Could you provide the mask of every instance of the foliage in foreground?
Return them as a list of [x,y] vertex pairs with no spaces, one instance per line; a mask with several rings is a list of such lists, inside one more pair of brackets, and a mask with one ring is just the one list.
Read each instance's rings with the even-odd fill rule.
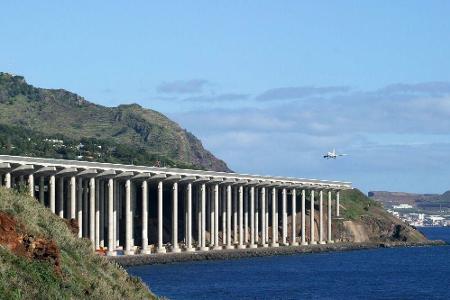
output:
[[14,255],[7,249],[0,245],[0,299],[136,299],[154,299],[155,297],[139,279],[131,277],[118,265],[110,263],[104,258],[92,253],[89,240],[79,239],[72,234],[66,224],[62,220],[32,198],[26,195],[0,187],[0,210],[13,215],[16,220],[23,224],[29,234],[55,240],[61,251],[61,261],[62,277],[54,272],[54,268],[50,263],[32,260]]

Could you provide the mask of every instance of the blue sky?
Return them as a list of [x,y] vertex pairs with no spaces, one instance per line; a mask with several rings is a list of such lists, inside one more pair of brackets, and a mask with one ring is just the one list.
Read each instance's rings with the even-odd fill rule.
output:
[[[69,89],[93,102],[109,106],[132,102],[163,112],[200,138],[208,149],[227,162],[232,169],[239,172],[346,180],[365,191],[380,190],[419,192],[444,192],[450,188],[450,1],[183,1],[166,2],[140,1],[38,1],[5,1],[0,4],[0,70],[23,75],[31,83],[40,87]],[[351,155],[335,161],[323,160],[320,155],[334,147]]]

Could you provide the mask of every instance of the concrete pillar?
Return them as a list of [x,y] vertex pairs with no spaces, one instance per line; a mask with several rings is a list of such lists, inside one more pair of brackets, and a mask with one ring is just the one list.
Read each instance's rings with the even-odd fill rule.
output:
[[90,178],[89,183],[89,235],[92,245],[93,249],[96,250],[96,225],[95,219],[96,213],[96,195],[95,178]]
[[268,190],[266,190],[266,194],[265,195],[266,199],[264,200],[265,202],[266,211],[264,212],[266,213],[265,218],[265,224],[266,224],[265,228],[266,242],[269,243],[269,199],[270,191]]
[[121,201],[119,193],[119,190],[120,186],[118,181],[114,180],[114,230],[114,234],[115,248],[118,248],[120,244],[120,236],[119,219],[120,215],[119,212],[119,208],[121,205]]
[[233,238],[234,244],[237,244],[238,242],[238,202],[238,188],[234,186],[233,191],[233,234]]
[[210,187],[206,186],[206,194],[207,192],[206,201],[206,210],[207,210],[205,218],[206,220],[206,227],[207,229],[209,225],[209,244],[211,247],[214,242],[213,239],[214,239],[213,235],[214,227],[213,229],[214,223],[213,225],[214,213],[212,207],[213,206],[212,199],[212,190]]
[[78,186],[77,205],[77,219],[79,228],[78,235],[79,238],[82,238],[83,234],[83,186],[83,182],[81,177],[79,177],[78,180]]
[[306,212],[305,214],[306,208],[305,209],[306,203],[306,192],[303,188],[302,192],[301,207],[301,245],[306,245],[308,244],[306,241]]
[[328,192],[328,201],[327,205],[328,215],[328,223],[327,234],[328,236],[327,243],[334,243],[334,241],[332,239],[332,193],[330,189]]
[[278,247],[279,245],[277,241],[278,239],[277,217],[277,192],[275,187],[273,187],[272,190],[272,238],[271,247]]
[[324,232],[323,223],[323,190],[320,190],[319,195],[319,244],[325,244],[325,242],[323,239],[323,230]]
[[178,243],[178,183],[174,181],[172,188],[172,247],[171,252],[180,252],[180,249]]
[[107,249],[108,247],[107,255],[110,256],[114,256],[116,255],[115,246],[115,239],[114,216],[115,218],[114,211],[114,181],[112,178],[108,179],[108,214],[108,240]]
[[221,248],[219,244],[219,185],[215,183],[214,188],[214,246],[213,250],[220,250]]
[[55,176],[53,175],[50,176],[49,185],[49,203],[50,209],[54,214],[55,212]]
[[187,192],[187,239],[186,237],[187,243],[187,248],[186,250],[190,252],[195,251],[195,250],[192,246],[192,183],[188,183],[186,188]]
[[338,190],[336,193],[336,217],[340,217],[340,193]]
[[256,187],[252,186],[250,188],[250,243],[249,247],[252,248],[257,248],[257,246],[255,243],[255,236],[257,233],[257,231],[255,231],[255,188]]
[[259,200],[259,191],[257,187],[256,186],[254,193],[254,205],[255,203],[254,210],[255,213],[254,218],[255,226],[254,230],[255,236],[254,234],[255,244],[258,245],[259,241],[259,211],[260,207]]
[[246,187],[245,186],[243,190],[244,192],[244,231],[244,244],[247,244],[249,239],[248,238],[248,199],[248,188]]
[[166,250],[163,244],[163,182],[159,180],[158,185],[158,242],[157,253],[164,253],[167,251]]
[[45,178],[44,176],[40,176],[39,181],[39,201],[43,206],[45,203]]
[[89,227],[88,229],[89,221],[89,200],[88,189],[89,191],[88,185],[88,181],[84,181],[83,192],[83,237],[88,237],[89,235]]
[[225,247],[227,243],[227,234],[228,236],[227,229],[227,204],[226,187],[222,187],[222,195],[221,199],[222,207],[222,246]]
[[100,213],[99,217],[100,219],[99,225],[100,229],[99,237],[100,243],[99,241],[100,247],[105,247],[105,241],[104,243],[105,238],[104,234],[105,230],[105,214],[106,216],[107,212],[105,209],[105,183],[104,181],[100,181],[99,191],[100,195],[99,203],[100,207],[99,209]]
[[244,236],[243,231],[243,191],[243,186],[239,186],[238,190],[239,196],[239,239],[239,243],[238,248],[240,249],[244,249],[245,247],[245,245],[243,243]]
[[227,234],[226,243],[227,241],[226,249],[233,249],[234,247],[232,246],[231,237],[231,225],[232,219],[231,221],[232,207],[232,189],[231,185],[227,185],[226,190],[227,206],[226,204],[227,214]]
[[71,176],[70,181],[70,213],[69,218],[71,219],[75,219],[76,217],[76,178],[75,176]]
[[58,214],[60,218],[64,218],[64,178],[62,177],[60,177],[58,181]]
[[124,254],[126,255],[130,255],[134,254],[132,242],[132,228],[133,224],[131,206],[131,180],[127,178],[125,186],[125,223],[126,221],[125,228],[125,249]]
[[206,238],[205,234],[206,230],[206,186],[203,182],[203,184],[201,184],[201,235],[200,250],[203,251],[208,251],[209,249],[206,245]]
[[150,251],[148,247],[148,185],[147,181],[143,180],[141,185],[142,191],[142,230],[141,235],[142,233],[142,238],[141,253],[144,254],[150,254]]
[[291,231],[292,229],[291,235],[292,233],[291,240],[291,246],[298,246],[298,243],[296,239],[296,213],[297,215],[296,206],[296,190],[294,187],[291,192],[292,194],[292,220],[291,224],[292,226]]
[[95,180],[95,207],[95,249],[99,249],[100,247],[100,182],[99,180]]
[[313,190],[311,190],[311,198],[310,217],[310,244],[317,244],[317,242],[315,240],[315,228],[314,209],[314,203],[315,191]]
[[261,207],[261,246],[263,247],[267,247],[266,238],[266,225],[267,227],[266,218],[266,191],[265,187],[262,187],[261,190],[261,195],[260,199]]
[[29,193],[31,197],[34,197],[35,186],[34,183],[34,176],[33,174],[29,174],[28,177],[28,183]]
[[9,172],[5,174],[5,187],[7,188],[11,188],[12,184],[11,175]]
[[282,191],[282,245],[288,245],[287,242],[287,192],[286,188],[283,188]]

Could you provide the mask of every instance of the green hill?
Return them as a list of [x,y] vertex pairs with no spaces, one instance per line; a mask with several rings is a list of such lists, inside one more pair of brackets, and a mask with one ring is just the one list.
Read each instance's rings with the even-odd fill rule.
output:
[[199,139],[163,115],[155,111],[143,108],[136,104],[118,106],[112,108],[94,104],[75,94],[61,89],[41,89],[28,84],[23,77],[0,72],[0,123],[1,127],[0,144],[0,154],[11,154],[56,157],[72,159],[79,157],[84,160],[107,161],[126,163],[152,165],[159,161],[162,165],[205,169],[220,171],[230,171],[226,164],[204,149]]
[[65,221],[53,214],[49,210],[27,195],[0,187],[0,299],[151,299],[156,298],[140,280],[129,276],[121,267],[109,262],[103,257],[94,254],[91,249],[90,242],[86,239],[79,239],[70,230]]

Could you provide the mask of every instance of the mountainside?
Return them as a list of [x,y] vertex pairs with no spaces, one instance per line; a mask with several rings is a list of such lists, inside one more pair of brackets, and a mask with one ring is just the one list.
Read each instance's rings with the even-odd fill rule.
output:
[[[226,164],[204,149],[200,141],[195,136],[183,129],[177,124],[158,112],[143,108],[136,104],[118,106],[112,108],[94,104],[76,94],[60,89],[48,89],[36,88],[26,83],[23,77],[0,72],[0,125],[4,125],[2,128],[3,138],[0,151],[4,154],[18,154],[25,155],[23,147],[16,147],[10,140],[18,137],[11,132],[19,132],[27,137],[15,143],[28,144],[28,155],[35,155],[35,149],[43,146],[39,144],[53,142],[46,150],[49,156],[55,156],[63,158],[75,158],[79,156],[84,159],[100,161],[113,161],[137,164],[136,160],[144,164],[154,164],[158,161],[169,166],[188,167],[219,171],[230,171]],[[93,146],[91,150],[83,153],[85,144]],[[40,140],[28,141],[38,134]],[[135,155],[128,154],[135,151]]]
[[89,240],[85,239],[79,239],[74,233],[78,229],[68,227],[69,222],[58,217],[34,199],[25,194],[0,187],[0,299],[157,299],[139,279],[129,276],[124,269],[115,264],[111,263],[104,257],[94,254]]
[[343,241],[366,242],[406,242],[415,243],[426,242],[427,238],[421,233],[413,227],[390,214],[377,202],[369,198],[358,190],[354,189],[353,190],[343,191],[341,197],[342,214],[343,218],[337,225],[338,233]]
[[376,191],[372,191],[367,194],[372,199],[382,203],[384,207],[389,208],[395,205],[403,204],[407,204],[411,205],[415,208],[420,209],[430,210],[438,208],[450,208],[450,190],[442,194],[420,194],[400,192]]

